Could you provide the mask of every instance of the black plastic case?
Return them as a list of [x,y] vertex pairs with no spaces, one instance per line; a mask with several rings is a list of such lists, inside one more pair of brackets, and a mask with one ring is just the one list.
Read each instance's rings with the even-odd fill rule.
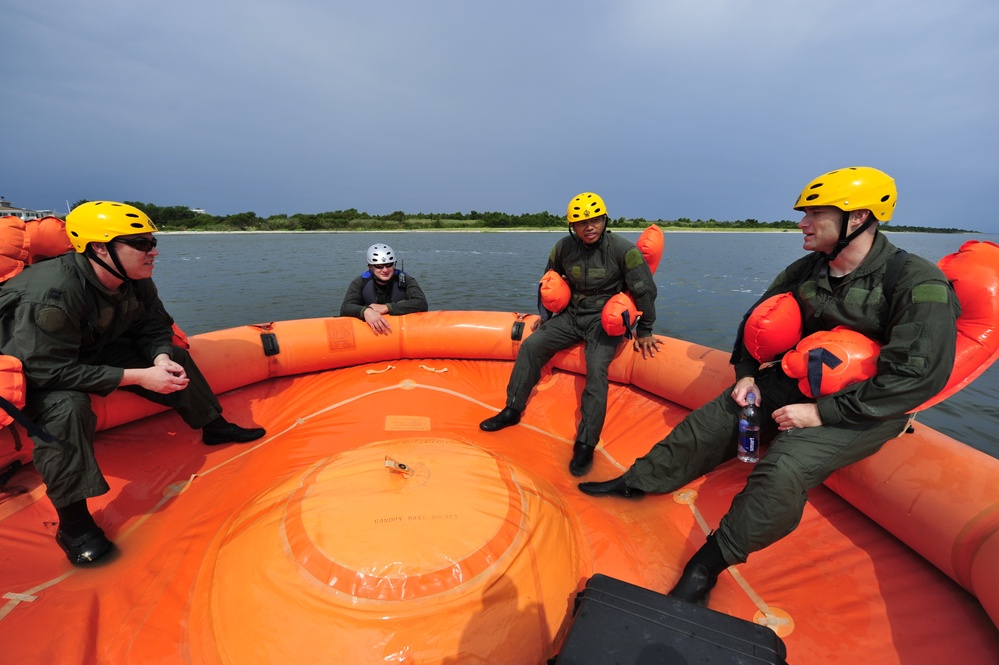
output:
[[684,665],[688,664],[737,665],[786,665],[786,648],[782,640],[769,628],[680,600],[597,573],[589,579],[584,590],[577,595],[571,625],[558,655],[549,662],[558,665]]

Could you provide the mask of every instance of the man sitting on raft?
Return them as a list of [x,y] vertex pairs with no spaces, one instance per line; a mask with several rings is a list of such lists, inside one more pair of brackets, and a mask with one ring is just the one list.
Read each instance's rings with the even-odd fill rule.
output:
[[804,394],[798,380],[783,373],[780,363],[762,364],[744,340],[744,319],[731,360],[735,366],[736,384],[713,400],[694,411],[621,476],[608,481],[580,483],[580,490],[590,495],[638,498],[645,492],[671,493],[735,456],[739,413],[751,392],[761,409],[763,434],[773,440],[717,528],[686,565],[670,595],[692,602],[701,602],[727,566],[747,561],[748,556],[794,531],[803,513],[808,490],[822,483],[835,470],[871,455],[907,427],[908,413],[939,392],[947,382],[955,360],[956,322],[961,307],[946,276],[937,266],[915,255],[902,255],[891,265],[897,250],[877,228],[890,220],[897,200],[894,179],[870,167],[850,167],[824,174],[805,186],[793,208],[805,213],[798,226],[804,234],[803,248],[810,252],[780,273],[757,304],[790,291],[791,307],[802,322],[802,337],[844,326],[882,344],[875,377],[858,377],[856,382],[830,394],[809,389],[816,397]]
[[654,356],[659,343],[652,335],[657,291],[649,265],[634,243],[607,230],[608,215],[603,200],[595,193],[585,192],[571,200],[566,211],[570,234],[556,243],[549,257],[546,272],[553,271],[567,282],[572,291],[568,306],[545,322],[525,340],[519,350],[507,388],[507,406],[495,416],[480,423],[481,430],[493,432],[518,423],[531,391],[540,379],[542,368],[556,353],[581,341],[585,343],[586,382],[581,401],[581,415],[569,469],[573,475],[580,476],[589,471],[605,418],[608,392],[608,368],[622,335],[609,335],[602,325],[602,312],[609,299],[627,289],[642,313],[637,325],[635,348],[641,350],[643,358]]
[[368,271],[353,280],[349,286],[340,308],[340,316],[356,317],[366,322],[376,335],[391,333],[391,328],[384,315],[400,315],[428,311],[428,302],[416,279],[396,267],[396,255],[390,246],[377,242],[367,250]]
[[60,519],[55,539],[74,565],[96,561],[113,547],[87,508],[87,498],[104,494],[110,489],[96,462],[93,445],[97,418],[91,408],[89,393],[105,395],[122,386],[152,401],[174,408],[191,428],[201,429],[205,445],[253,441],[265,435],[265,429],[241,427],[224,420],[219,402],[186,349],[173,345],[173,320],[165,310],[151,277],[157,253],[153,222],[138,208],[120,203],[100,201],[81,204],[66,217],[66,231],[76,251],[28,267],[0,288],[0,351],[21,360],[27,387],[25,413],[50,436],[46,439],[34,436],[33,460]]

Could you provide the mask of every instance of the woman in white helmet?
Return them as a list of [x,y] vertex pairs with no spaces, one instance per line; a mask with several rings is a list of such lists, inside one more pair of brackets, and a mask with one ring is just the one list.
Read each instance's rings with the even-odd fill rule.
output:
[[351,316],[364,320],[376,334],[389,334],[392,328],[384,315],[401,315],[428,310],[428,305],[426,297],[414,278],[403,271],[401,267],[396,269],[396,256],[391,247],[383,243],[376,243],[367,249],[368,270],[352,281],[348,288],[340,309],[340,316]]

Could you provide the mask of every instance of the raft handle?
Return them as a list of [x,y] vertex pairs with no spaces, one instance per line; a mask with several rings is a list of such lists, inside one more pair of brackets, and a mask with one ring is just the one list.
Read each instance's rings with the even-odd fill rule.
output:
[[515,321],[512,327],[511,334],[511,339],[514,341],[519,341],[522,339],[524,327],[524,321]]
[[270,356],[278,354],[280,350],[276,335],[273,333],[260,333],[261,340],[265,356]]

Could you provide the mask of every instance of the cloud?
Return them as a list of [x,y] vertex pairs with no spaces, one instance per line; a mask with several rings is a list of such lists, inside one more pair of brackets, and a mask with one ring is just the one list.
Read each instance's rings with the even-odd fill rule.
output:
[[999,170],[997,92],[999,7],[986,0],[960,0],[948,3],[879,1],[808,4],[788,0],[688,2],[641,0],[488,4],[451,1],[289,2],[73,2],[11,0],[6,27],[19,40],[0,63],[9,101],[0,110],[7,162],[0,185],[7,198],[24,206],[55,207],[79,198],[113,198],[201,206],[219,215],[253,209],[260,215],[356,208],[374,213],[488,210],[560,212],[568,198],[582,190],[599,191],[620,215],[651,218],[786,219],[799,188],[820,172],[855,163],[877,166],[896,176],[900,189],[899,222],[919,225],[968,227],[999,232],[999,223],[983,215]]

